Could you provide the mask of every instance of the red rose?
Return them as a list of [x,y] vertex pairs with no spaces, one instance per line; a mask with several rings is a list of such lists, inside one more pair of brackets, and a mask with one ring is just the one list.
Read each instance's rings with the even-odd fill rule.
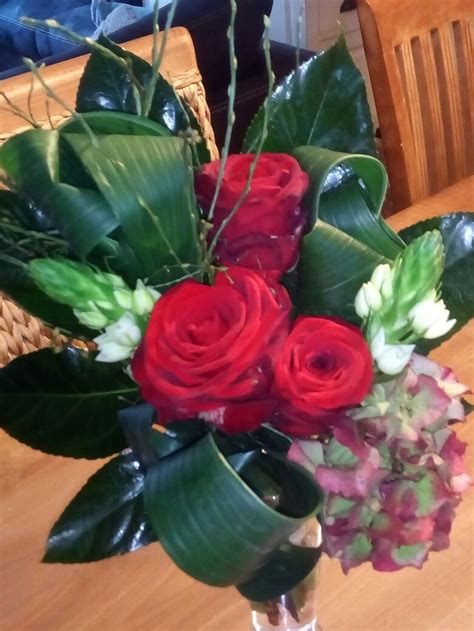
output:
[[143,341],[132,361],[133,376],[140,386],[143,398],[157,408],[160,422],[199,416],[217,424],[227,431],[246,431],[260,425],[273,411],[275,404],[271,395],[274,358],[289,330],[290,299],[282,286],[269,287],[260,275],[242,268],[230,268],[227,272],[217,273],[214,286],[207,286],[191,280],[184,281],[171,289],[156,303]]
[[285,342],[275,368],[275,391],[280,400],[277,417],[279,426],[289,433],[308,436],[322,432],[338,421],[347,407],[359,404],[370,391],[372,383],[372,357],[368,346],[360,330],[356,327],[339,319],[319,317],[299,317]]
[[[296,263],[305,222],[300,202],[308,186],[308,176],[301,169],[297,161],[289,155],[266,153],[259,157],[249,193],[242,205],[220,235],[215,252],[216,257],[222,265],[237,265],[266,272],[275,278],[279,277]],[[255,157],[251,154],[230,155],[227,161],[223,180],[213,218],[214,227],[209,236],[210,244],[220,225],[229,215],[242,194],[246,184],[251,163]],[[204,166],[196,179],[195,187],[199,202],[205,213],[209,212],[216,187],[221,161],[215,161]]]

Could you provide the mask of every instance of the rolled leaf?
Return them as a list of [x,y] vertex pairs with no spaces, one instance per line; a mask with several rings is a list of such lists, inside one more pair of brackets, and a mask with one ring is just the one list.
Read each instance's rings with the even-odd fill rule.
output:
[[126,240],[140,264],[139,278],[148,279],[150,285],[180,279],[197,269],[201,263],[201,251],[199,246],[197,205],[194,194],[190,156],[183,140],[173,137],[131,136],[101,136],[95,145],[86,137],[78,134],[63,134],[65,138],[87,169],[101,193],[110,205]]
[[148,470],[145,483],[145,509],[164,548],[179,567],[194,578],[211,585],[222,586],[242,583],[251,578],[269,555],[295,530],[307,519],[315,514],[321,499],[320,490],[304,469],[285,460],[262,455],[261,472],[272,479],[280,488],[281,509],[275,510],[265,503],[234,470],[217,448],[211,434],[196,443],[164,459],[157,465]]
[[341,317],[347,320],[358,322],[354,306],[354,299],[362,284],[368,280],[377,264],[389,262],[388,260],[369,247],[333,226],[318,219],[313,229],[303,240],[298,270],[299,282],[299,293],[297,299],[297,308],[300,313],[311,315],[319,315],[323,314]]
[[319,147],[297,147],[292,153],[310,177],[310,185],[303,203],[309,215],[309,225],[314,225],[315,220],[320,219],[343,231],[384,256],[393,260],[404,247],[403,241],[385,222],[381,216],[381,210],[386,195],[388,179],[384,165],[378,160],[370,156],[335,152]]

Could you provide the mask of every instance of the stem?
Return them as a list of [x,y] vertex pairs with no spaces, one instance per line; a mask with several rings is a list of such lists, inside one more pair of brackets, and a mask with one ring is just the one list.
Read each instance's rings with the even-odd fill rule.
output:
[[159,30],[158,23],[159,0],[156,0],[154,12],[152,61],[152,74],[151,79],[146,89],[143,101],[142,115],[147,117],[150,111],[162,61],[165,53],[169,33],[175,14],[179,0],[173,0],[168,14],[166,23],[160,48],[158,49],[158,34]]
[[94,133],[81,114],[78,113],[55,93],[47,84],[41,74],[40,70],[32,60],[28,58],[23,58],[23,61],[40,83],[46,95],[54,100],[66,110],[80,123],[91,140],[93,145],[97,147],[97,138]]
[[254,158],[250,166],[246,183],[243,192],[227,217],[222,222],[214,236],[208,251],[208,257],[211,261],[213,252],[222,233],[235,216],[250,191],[253,178],[264,144],[268,134],[269,114],[269,110],[270,100],[273,90],[275,78],[271,68],[270,45],[269,35],[270,25],[270,20],[268,16],[264,16],[265,31],[264,34],[264,51],[268,76],[268,91],[264,106],[264,115],[262,127],[262,132]]
[[50,19],[46,20],[38,20],[30,18],[21,18],[21,22],[26,25],[33,26],[43,26],[60,32],[68,37],[70,41],[83,45],[88,46],[91,50],[99,52],[112,61],[120,66],[126,73],[130,79],[135,93],[135,98],[137,105],[137,114],[141,116],[141,99],[144,93],[144,89],[142,85],[135,75],[127,60],[121,57],[97,42],[90,37],[83,37],[71,31],[54,20]]
[[215,209],[221,188],[225,172],[235,120],[235,104],[238,61],[235,54],[235,26],[237,11],[237,7],[236,0],[230,0],[231,13],[231,17],[227,35],[229,42],[230,70],[230,83],[228,89],[228,95],[229,99],[228,108],[227,125],[224,143],[222,150],[221,161],[217,179],[216,187],[208,215],[207,219],[211,223],[213,218]]
[[0,91],[0,95],[6,102],[8,107],[0,107],[0,109],[10,112],[14,115],[24,120],[29,123],[32,127],[37,128],[41,127],[31,114],[31,110],[28,114],[26,113],[15,105],[3,91]]
[[302,29],[303,19],[305,11],[305,4],[304,0],[301,0],[300,10],[298,15],[297,24],[297,36],[296,59],[296,73],[299,73],[300,65],[301,42],[302,40]]
[[151,107],[156,85],[158,73],[158,42],[159,26],[158,22],[160,6],[159,4],[159,0],[155,0],[153,15],[153,25],[152,48],[152,74],[143,99],[143,106],[142,108],[143,116],[148,117]]

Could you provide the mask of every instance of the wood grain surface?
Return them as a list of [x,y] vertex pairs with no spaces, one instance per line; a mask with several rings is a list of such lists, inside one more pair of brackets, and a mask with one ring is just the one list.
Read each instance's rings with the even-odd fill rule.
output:
[[[47,456],[21,445],[2,433],[0,437],[1,471],[0,485],[1,495],[1,591],[0,628],[4,631],[249,631],[250,621],[248,604],[232,589],[214,589],[197,583],[176,569],[157,543],[127,556],[87,565],[41,565],[40,561],[49,529],[67,503],[101,463],[64,459]],[[368,564],[357,568],[344,577],[337,562],[323,558],[319,599],[320,621],[324,631],[468,631],[474,630],[473,539],[474,492],[471,488],[460,506],[451,537],[452,543],[449,550],[433,554],[423,570],[407,569],[391,574],[376,573]],[[469,178],[436,196],[394,216],[390,221],[396,230],[436,214],[452,211],[473,209],[473,178]],[[469,325],[432,354],[434,358],[453,367],[461,380],[474,387],[472,355],[474,329]],[[473,471],[474,422],[471,415],[471,421],[459,427],[459,436],[470,444],[468,451],[469,469]]]

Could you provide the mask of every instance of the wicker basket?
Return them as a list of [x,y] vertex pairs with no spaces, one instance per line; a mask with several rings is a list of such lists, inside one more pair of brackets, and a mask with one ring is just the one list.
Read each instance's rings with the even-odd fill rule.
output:
[[[216,145],[204,88],[197,64],[193,43],[187,30],[183,28],[175,28],[170,31],[166,50],[161,68],[162,72],[188,104],[199,121],[213,158],[219,157]],[[51,345],[53,341],[53,332],[40,321],[29,315],[4,294],[0,293],[0,367],[4,365],[17,356]],[[29,73],[0,82],[0,88],[16,106],[25,111],[30,107],[36,120],[45,127],[56,126],[70,115],[57,102],[47,101],[40,87],[36,85],[30,95],[31,77]],[[84,56],[45,68],[42,73],[48,83],[65,103],[74,103],[78,84],[88,56]],[[27,128],[22,120],[11,113],[2,113],[0,128],[0,143]],[[123,46],[143,58],[150,58],[151,44],[151,35],[128,43]]]

